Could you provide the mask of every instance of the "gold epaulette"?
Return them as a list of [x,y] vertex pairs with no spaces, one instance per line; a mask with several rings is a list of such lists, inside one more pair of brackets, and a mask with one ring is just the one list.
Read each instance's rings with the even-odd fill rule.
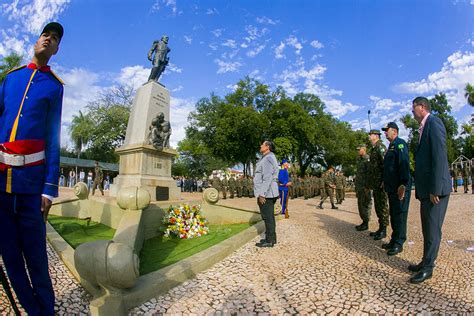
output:
[[65,84],[61,78],[59,77],[51,70],[52,71],[50,71],[54,78],[56,78],[62,85],[66,85]]
[[7,75],[11,73],[12,72],[25,68],[27,65],[23,65],[21,66],[20,66],[16,68],[14,68],[12,69],[7,72]]

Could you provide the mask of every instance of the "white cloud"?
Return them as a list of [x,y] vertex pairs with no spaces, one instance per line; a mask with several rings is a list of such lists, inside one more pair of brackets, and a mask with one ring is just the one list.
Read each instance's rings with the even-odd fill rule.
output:
[[226,86],[226,88],[232,91],[235,91],[238,87],[238,85],[236,84],[230,84]]
[[320,49],[324,47],[324,45],[320,42],[318,40],[314,40],[309,44],[313,47],[317,49]]
[[286,41],[289,46],[293,46],[295,48],[295,52],[298,56],[299,55],[303,47],[301,43],[299,41],[295,36],[290,36]]
[[167,67],[166,66],[165,72],[168,71],[178,73],[182,73],[182,69],[178,67],[174,64],[170,62]]
[[3,37],[0,43],[0,56],[4,56],[8,55],[12,52],[15,52],[27,58],[32,50],[33,45],[28,42],[28,37],[25,39],[21,39],[14,37],[9,37],[6,32],[2,32]]
[[215,37],[219,38],[222,34],[225,29],[214,29],[216,30],[212,30],[211,32]]
[[273,20],[265,16],[261,17],[257,17],[256,20],[256,21],[261,24],[275,25],[279,23],[281,21],[277,20]]
[[193,41],[192,37],[186,35],[185,34],[184,39],[187,44],[192,44],[192,39]]
[[260,71],[257,69],[256,69],[251,72],[250,72],[248,76],[251,78],[253,78],[260,81],[262,81],[265,79],[260,75]]
[[295,36],[291,35],[283,42],[279,42],[281,43],[276,47],[274,52],[276,57],[274,58],[279,59],[287,57],[283,54],[283,52],[286,46],[291,46],[296,49],[295,50],[295,54],[299,56],[303,47],[299,40],[295,37]]
[[116,80],[119,84],[137,89],[145,83],[147,82],[150,72],[150,68],[145,68],[142,66],[138,65],[136,66],[128,66],[121,69],[118,77]]
[[170,121],[172,128],[172,133],[170,139],[170,144],[172,147],[176,147],[179,141],[185,138],[185,127],[187,124],[187,120],[189,113],[195,109],[196,100],[191,98],[185,99],[171,97],[170,103]]
[[226,62],[222,60],[218,59],[215,59],[215,62],[219,67],[217,74],[221,74],[229,72],[234,72],[238,71],[238,69],[242,64],[239,62]]
[[464,95],[464,89],[467,82],[474,82],[474,52],[463,52],[457,51],[448,57],[446,62],[444,62],[441,70],[430,74],[425,78],[419,81],[411,82],[404,82],[399,84],[394,87],[395,91],[403,93],[424,94],[434,94],[442,92],[446,94],[451,106],[455,112],[467,104]]
[[232,39],[228,39],[223,43],[220,45],[232,48],[236,48],[237,46],[236,41]]
[[375,96],[370,95],[369,99],[374,103],[375,107],[375,110],[379,110],[386,111],[390,110],[395,107],[401,107],[405,104],[399,101],[393,101],[392,99],[386,98],[382,98]]
[[209,47],[210,48],[214,51],[218,49],[218,48],[217,44],[213,43],[208,45]]
[[19,25],[21,30],[23,30],[34,35],[38,35],[44,25],[49,21],[56,20],[60,13],[64,11],[70,1],[68,0],[57,0],[51,1],[39,0],[35,0],[25,4],[25,1],[16,0],[8,4],[1,4],[2,11],[2,15],[7,16],[9,21],[13,21]]
[[268,31],[268,29],[266,28],[258,29],[258,28],[251,25],[247,25],[245,28],[245,29],[247,32],[248,36],[244,38],[247,42],[252,42],[265,35]]
[[285,58],[285,55],[283,55],[283,51],[285,47],[285,44],[282,42],[280,42],[279,46],[276,47],[274,53],[275,51],[275,58],[278,59]]
[[162,7],[162,5],[171,9],[173,15],[179,14],[182,12],[180,11],[178,12],[176,1],[177,0],[156,0],[151,9],[152,12],[156,12],[160,10]]
[[78,115],[79,111],[85,112],[84,110],[87,104],[97,98],[104,88],[99,85],[101,81],[100,75],[85,69],[77,68],[66,70],[61,68],[57,68],[58,74],[66,84],[64,90],[62,117],[61,146],[68,147],[72,146],[69,129],[73,116]]
[[259,46],[251,50],[246,53],[248,57],[252,57],[252,58],[258,55],[265,47],[265,45],[259,45]]
[[171,91],[173,92],[177,92],[182,90],[183,88],[182,84],[181,86],[180,84],[178,87],[172,89]]
[[210,15],[219,14],[219,11],[215,8],[208,8],[206,12],[207,15]]

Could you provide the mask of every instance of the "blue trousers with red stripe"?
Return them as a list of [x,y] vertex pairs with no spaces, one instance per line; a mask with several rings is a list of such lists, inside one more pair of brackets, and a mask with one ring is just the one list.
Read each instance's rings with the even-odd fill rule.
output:
[[41,195],[21,194],[13,194],[0,192],[0,252],[11,284],[21,305],[29,315],[54,315],[54,293],[48,269],[48,261],[46,247],[46,230],[41,209]]
[[288,203],[288,190],[280,189],[279,187],[279,192],[280,204],[282,208],[282,213],[280,214],[285,214],[286,212],[287,207]]

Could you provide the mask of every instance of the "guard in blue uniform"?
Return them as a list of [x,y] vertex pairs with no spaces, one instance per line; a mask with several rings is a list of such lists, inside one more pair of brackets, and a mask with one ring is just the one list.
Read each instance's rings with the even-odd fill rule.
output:
[[58,23],[53,22],[46,25],[34,46],[34,55],[30,64],[11,71],[0,86],[0,250],[10,281],[19,301],[28,315],[54,315],[54,293],[48,270],[45,223],[52,201],[58,194],[61,110],[62,109],[63,85],[62,81],[52,73],[48,64],[51,57],[57,53],[59,43],[63,35],[63,27]]
[[392,234],[390,242],[382,246],[387,252],[389,256],[395,255],[403,251],[403,245],[407,237],[407,218],[411,192],[411,180],[409,162],[408,145],[404,140],[398,137],[398,127],[396,123],[390,122],[382,129],[390,143],[384,158],[383,173],[383,177],[384,189],[388,196],[389,204],[390,221],[392,229]]
[[289,218],[288,207],[288,189],[292,184],[291,179],[288,172],[289,165],[288,161],[284,159],[281,163],[281,168],[278,175],[278,185],[280,204],[282,208],[282,214],[284,214],[285,218]]

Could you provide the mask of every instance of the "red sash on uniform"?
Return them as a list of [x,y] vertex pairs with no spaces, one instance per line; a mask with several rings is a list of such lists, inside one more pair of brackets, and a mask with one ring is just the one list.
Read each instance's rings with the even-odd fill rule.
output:
[[[17,140],[12,142],[6,142],[0,145],[0,151],[8,154],[23,155],[29,155],[41,152],[45,150],[45,140]],[[24,166],[30,166],[39,165],[44,163],[44,158],[30,163],[25,164]],[[0,163],[0,172],[5,170],[10,166],[5,164]]]

